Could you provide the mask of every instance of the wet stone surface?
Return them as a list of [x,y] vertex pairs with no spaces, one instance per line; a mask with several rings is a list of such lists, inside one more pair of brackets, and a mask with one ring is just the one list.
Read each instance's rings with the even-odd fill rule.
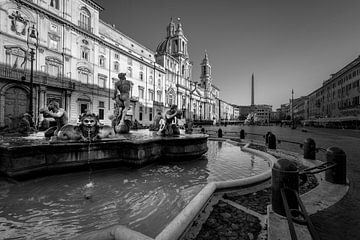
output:
[[214,206],[213,210],[208,219],[204,224],[202,228],[196,238],[198,240],[218,239],[221,240],[236,240],[241,239],[252,240],[257,238],[261,230],[260,220],[256,217],[242,211],[222,201],[218,201],[220,202]]

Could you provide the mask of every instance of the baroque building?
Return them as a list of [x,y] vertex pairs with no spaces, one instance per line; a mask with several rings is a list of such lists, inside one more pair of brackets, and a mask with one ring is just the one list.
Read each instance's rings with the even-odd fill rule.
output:
[[[36,122],[41,121],[42,115],[38,114],[40,108],[45,107],[50,100],[56,100],[68,113],[70,122],[76,123],[79,115],[88,110],[99,115],[101,121],[106,124],[110,123],[109,117],[113,114],[114,105],[113,100],[114,83],[117,79],[118,73],[126,71],[126,76],[133,84],[131,91],[131,118],[139,120],[142,124],[149,124],[153,117],[155,94],[159,103],[165,100],[165,71],[163,67],[155,62],[155,53],[119,31],[113,26],[106,23],[99,19],[99,13],[104,9],[94,1],[88,0],[63,1],[55,0],[12,1],[8,0],[0,0],[0,69],[0,125],[4,125],[12,118],[27,112],[32,108]],[[27,45],[28,30],[33,25],[38,32],[38,47],[35,52],[33,87],[33,103],[30,107],[30,60],[29,49]]]
[[[199,83],[192,80],[192,65],[188,52],[188,40],[185,35],[180,20],[176,24],[171,20],[167,28],[165,40],[160,43],[155,52],[151,50],[117,30],[115,26],[104,22],[98,16],[104,9],[93,0],[0,0],[0,126],[6,125],[14,118],[22,115],[26,112],[32,112],[37,125],[43,118],[38,109],[46,107],[50,100],[56,100],[68,113],[70,123],[76,123],[80,114],[88,111],[98,114],[101,122],[108,125],[114,109],[114,86],[120,72],[126,72],[126,78],[132,82],[131,95],[131,109],[128,114],[132,120],[136,120],[145,125],[149,125],[157,112],[163,112],[173,104],[177,104],[186,118],[203,119],[219,118],[215,99],[219,99],[219,89],[211,83],[211,68],[206,54],[201,66],[203,68]],[[33,65],[33,87],[30,83],[31,56],[27,41],[29,37],[29,29],[32,25],[38,31],[38,46],[35,50]]]

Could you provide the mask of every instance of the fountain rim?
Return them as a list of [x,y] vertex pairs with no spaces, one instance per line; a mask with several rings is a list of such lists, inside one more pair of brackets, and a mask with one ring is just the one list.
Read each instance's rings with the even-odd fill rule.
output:
[[[179,239],[189,225],[216,191],[229,188],[240,187],[244,187],[251,186],[262,183],[272,178],[271,177],[272,168],[277,159],[273,156],[267,153],[257,150],[249,148],[249,143],[242,147],[238,142],[228,139],[225,140],[225,141],[230,143],[236,145],[240,146],[243,151],[251,153],[269,161],[270,165],[269,169],[262,173],[257,175],[241,179],[234,180],[220,181],[208,183],[186,206],[155,238],[155,240],[164,240]],[[218,140],[218,138],[210,138],[207,140]],[[223,142],[224,139],[219,139]]]

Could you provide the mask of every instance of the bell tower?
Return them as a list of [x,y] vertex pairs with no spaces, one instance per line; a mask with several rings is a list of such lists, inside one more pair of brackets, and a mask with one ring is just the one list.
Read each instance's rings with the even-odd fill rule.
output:
[[200,82],[201,80],[201,87],[204,88],[205,92],[210,92],[211,90],[211,67],[209,61],[208,55],[205,49],[205,56],[200,65],[201,69]]

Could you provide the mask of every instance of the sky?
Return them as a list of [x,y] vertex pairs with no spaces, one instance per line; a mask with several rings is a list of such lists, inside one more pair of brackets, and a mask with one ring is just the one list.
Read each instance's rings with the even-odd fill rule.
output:
[[200,65],[206,49],[212,69],[212,83],[220,89],[220,97],[227,102],[239,105],[251,105],[251,76],[254,72],[255,86],[255,104],[271,104],[274,110],[284,103],[288,103],[291,96],[291,90],[294,89],[294,98],[307,95],[321,86],[323,81],[360,55],[360,1],[354,0],[212,0],[95,0],[99,4],[105,8],[100,14],[100,18],[110,24],[115,24],[118,30],[155,52],[158,44],[166,38],[166,28],[172,16],[174,20],[180,17],[184,33],[188,40],[188,47],[190,59],[193,63],[192,81],[200,81]]

